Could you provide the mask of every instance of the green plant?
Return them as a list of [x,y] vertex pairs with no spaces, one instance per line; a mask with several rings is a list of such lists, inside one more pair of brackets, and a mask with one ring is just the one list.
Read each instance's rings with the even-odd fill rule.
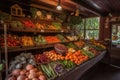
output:
[[3,68],[3,64],[0,64],[0,72]]
[[67,16],[66,14],[61,14],[57,17],[63,22],[64,22]]
[[32,18],[35,18],[36,12],[39,10],[36,8],[30,8],[30,10]]
[[3,20],[11,20],[11,18],[10,14],[0,11],[0,19]]
[[79,16],[70,16],[70,19],[69,24],[72,26],[79,24],[82,22],[82,18]]

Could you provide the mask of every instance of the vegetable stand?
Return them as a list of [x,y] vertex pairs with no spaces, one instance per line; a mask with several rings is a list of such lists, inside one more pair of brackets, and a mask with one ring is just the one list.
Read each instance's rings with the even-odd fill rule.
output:
[[[96,55],[96,51],[98,50],[93,49],[92,46],[88,46],[92,48],[90,48],[86,47],[91,50],[89,51],[84,50],[78,50],[86,43],[83,41],[78,41],[78,39],[73,37],[72,38],[69,36],[70,39],[67,38],[65,34],[70,34],[71,31],[66,29],[62,29],[57,30],[52,26],[53,29],[40,29],[25,27],[31,24],[33,27],[33,24],[31,23],[25,26],[20,27],[12,27],[15,25],[11,25],[11,22],[13,21],[9,21],[7,26],[4,32],[6,33],[4,34],[6,41],[7,44],[6,49],[3,44],[1,52],[6,54],[8,56],[5,56],[6,62],[6,74],[8,77],[7,73],[9,72],[10,76],[9,79],[12,78],[17,78],[22,77],[19,75],[23,73],[22,69],[23,70],[25,75],[29,75],[26,73],[29,71],[31,72],[31,69],[39,67],[41,72],[41,68],[42,70],[42,77],[43,75],[43,71],[45,76],[46,74],[47,79],[54,80],[65,80],[72,79],[72,75],[80,74],[73,79],[76,80],[82,75],[82,74],[99,61],[104,57],[105,52],[102,53],[94,57],[94,55]],[[68,52],[66,48],[66,53],[62,54],[57,54],[57,51],[56,51],[52,49],[56,46],[54,45],[59,43],[60,45],[60,43],[65,45],[65,47],[68,47]],[[64,65],[64,61],[67,61],[68,64],[67,67],[72,67],[69,69],[64,69],[63,66],[66,67],[66,62]],[[35,66],[30,69],[29,70],[26,67],[30,64],[34,65]],[[53,67],[55,67],[58,69],[58,73],[54,70],[55,68]],[[55,47],[63,49],[63,47],[57,46]],[[11,58],[14,56],[15,60],[14,58],[11,62]],[[0,30],[3,31],[3,29],[1,26]],[[36,71],[39,73],[39,71],[38,69],[34,71]],[[48,64],[50,58],[51,62],[49,63]],[[1,40],[5,39],[1,37]],[[42,51],[44,50],[45,48],[47,51]],[[44,65],[43,64],[47,62],[48,63]],[[60,67],[57,67],[55,66],[58,66],[58,63]],[[39,74],[40,75],[36,77],[38,78],[41,74]],[[2,41],[2,45],[4,42],[4,41]],[[83,55],[82,51],[85,53]],[[27,35],[28,36],[23,36],[23,35]],[[48,51],[49,50],[49,47],[51,51]],[[31,51],[32,49],[32,53],[30,53]],[[67,74],[63,74],[67,72]],[[20,74],[16,74],[16,73],[20,73]],[[32,78],[34,77],[36,76],[32,76]],[[22,21],[24,21],[23,18]],[[20,41],[21,39],[22,41],[22,42]],[[22,54],[19,54],[20,52]],[[7,69],[8,67],[9,69],[9,70]],[[27,69],[27,72],[24,72],[26,71]],[[29,78],[31,78],[30,75]],[[75,44],[76,41],[76,46]],[[38,51],[39,51],[41,52],[37,52]],[[20,69],[22,70],[18,70],[19,69]],[[63,35],[64,33],[64,37]],[[57,50],[59,50],[58,48]],[[17,52],[18,54],[16,54]],[[12,53],[12,57],[11,55]],[[40,54],[37,54],[38,53]],[[65,54],[67,55],[64,55]],[[78,55],[80,56],[77,56]],[[46,60],[47,58],[47,61]],[[63,61],[60,61],[61,60]],[[78,67],[75,67],[76,66]],[[24,77],[25,79],[25,76]]]
[[[11,21],[6,21],[4,24],[0,25],[0,29],[2,36],[1,34],[0,40],[1,38],[1,44],[0,42],[1,46],[0,54],[1,52],[3,56],[5,55],[6,69],[4,72],[6,72],[6,75],[8,75],[8,68],[9,66],[7,65],[11,64],[7,61],[11,61],[7,59],[9,58],[10,60],[10,56],[8,56],[8,54],[11,55],[9,54],[19,52],[24,51],[22,52],[33,50],[37,50],[41,49],[54,47],[54,44],[59,43],[64,43],[73,42],[71,41],[66,41],[49,43],[42,44],[29,46],[30,45],[24,46],[23,47],[21,43],[21,47],[20,45],[12,45],[12,44],[16,43],[15,39],[13,42],[10,38],[11,36],[13,39],[12,35],[16,34],[17,34],[17,35],[22,33],[22,35],[26,34],[27,35],[36,34],[34,35],[43,34],[49,34],[49,33],[54,35],[57,34],[69,34],[70,32],[69,30],[63,29],[56,29],[58,28],[50,29],[52,28],[46,29],[40,29],[25,27],[25,25],[18,24],[20,22],[19,20],[23,21],[27,19],[23,18],[15,18],[15,20]],[[41,20],[41,22],[49,25],[51,23],[56,21],[46,20]],[[12,33],[9,38],[8,37],[9,33]],[[31,24],[32,26],[32,22],[27,25]],[[5,25],[7,24],[7,26],[3,26]],[[15,38],[18,36],[14,36]],[[16,22],[15,21],[17,21],[18,21],[18,23]],[[3,57],[1,58],[5,59]],[[11,45],[9,45],[10,43]],[[3,54],[4,52],[5,54]],[[28,20],[29,22],[29,19]],[[18,25],[15,25],[16,24]]]

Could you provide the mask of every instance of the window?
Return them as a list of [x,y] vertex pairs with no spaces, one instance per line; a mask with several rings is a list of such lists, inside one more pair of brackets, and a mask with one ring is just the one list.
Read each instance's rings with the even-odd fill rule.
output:
[[93,38],[97,40],[99,39],[99,17],[94,17],[96,18],[87,18],[83,19],[81,23],[78,25],[79,29],[79,35],[81,39],[93,39]]
[[120,24],[112,24],[112,34],[111,32],[112,45],[111,46],[113,47],[120,48]]

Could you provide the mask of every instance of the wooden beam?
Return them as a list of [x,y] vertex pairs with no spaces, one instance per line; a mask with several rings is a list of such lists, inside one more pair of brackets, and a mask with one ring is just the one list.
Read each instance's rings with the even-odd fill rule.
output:
[[[50,0],[37,0],[38,2],[42,2],[46,4],[51,5],[56,7],[58,3],[56,1]],[[62,5],[61,3],[62,8],[67,10],[70,11],[75,11],[75,9],[71,8],[68,6]]]
[[99,16],[102,16],[102,14],[87,4],[81,0],[71,0],[79,4],[79,8],[81,6],[88,11]]
[[53,12],[61,14],[62,13],[64,12],[53,9],[43,6],[35,4],[30,4],[30,6],[37,8],[42,9]]
[[[48,6],[45,7],[45,6],[39,5],[41,3],[41,4],[44,3],[45,5],[50,5],[54,7],[57,5],[57,1],[54,0],[36,0],[35,2],[34,0],[32,1],[34,4],[31,4],[31,6],[36,7],[36,8],[42,8],[42,9],[48,10],[48,11],[53,11],[53,12],[56,12],[57,11],[57,13],[60,13],[58,11],[52,8],[51,8],[50,7],[48,8]],[[75,8],[76,6],[80,6],[77,4],[78,3],[72,2],[68,0],[62,0],[62,3],[64,3],[64,4],[62,5],[63,9],[67,10],[67,11],[70,11],[70,12],[75,12],[76,8]],[[80,11],[80,13],[81,15],[88,16],[90,15],[83,11]],[[72,7],[71,9],[70,5],[68,6],[68,5],[65,5],[65,3],[68,3],[71,4],[72,6],[75,6],[75,7]],[[38,3],[37,5],[36,3]],[[50,9],[49,9],[50,8]],[[55,10],[55,11],[54,10]]]

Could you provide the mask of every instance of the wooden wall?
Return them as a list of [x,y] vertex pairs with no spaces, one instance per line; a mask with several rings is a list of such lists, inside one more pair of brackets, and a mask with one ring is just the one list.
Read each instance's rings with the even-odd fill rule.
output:
[[108,38],[110,38],[110,28],[109,21],[106,20],[110,18],[108,17],[100,17],[100,33],[99,38],[100,40],[104,40]]

